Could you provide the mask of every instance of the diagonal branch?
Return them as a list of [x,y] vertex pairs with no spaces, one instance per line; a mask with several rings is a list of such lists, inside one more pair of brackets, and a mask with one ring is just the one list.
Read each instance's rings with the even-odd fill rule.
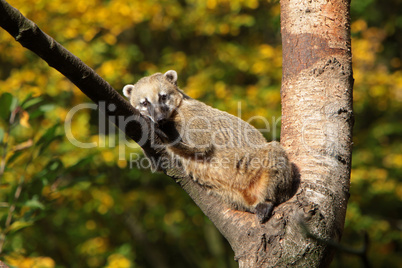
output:
[[[97,104],[99,108],[108,107],[112,103],[116,109],[104,109],[103,111],[109,119],[115,117],[119,120],[113,120],[113,122],[128,122],[128,124],[118,124],[118,127],[141,146],[148,156],[152,157],[156,162],[161,157],[166,156],[164,150],[157,150],[153,147],[149,137],[151,137],[151,129],[149,120],[141,117],[125,99],[108,83],[103,79],[92,69],[71,53],[51,37],[45,33],[33,22],[24,17],[19,11],[10,5],[5,0],[0,0],[0,25],[23,46],[32,51],[76,85],[81,91]],[[210,196],[204,189],[188,176],[183,176],[183,171],[176,167],[165,170],[165,173],[176,180],[195,202],[217,227],[226,238],[230,241],[230,233],[234,233],[238,232],[238,227],[229,220],[227,216],[234,217],[235,212],[224,205],[214,197]],[[253,216],[246,213],[248,217],[254,220]],[[103,102],[107,103],[107,105],[98,105]]]

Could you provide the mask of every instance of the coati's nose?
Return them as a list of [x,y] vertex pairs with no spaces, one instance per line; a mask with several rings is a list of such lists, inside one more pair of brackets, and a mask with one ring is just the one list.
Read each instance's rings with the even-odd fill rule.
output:
[[160,116],[159,114],[156,118],[156,122],[159,124],[163,124],[166,120],[166,119],[162,113]]
[[168,112],[169,108],[167,105],[161,105],[160,108],[161,111],[164,112]]

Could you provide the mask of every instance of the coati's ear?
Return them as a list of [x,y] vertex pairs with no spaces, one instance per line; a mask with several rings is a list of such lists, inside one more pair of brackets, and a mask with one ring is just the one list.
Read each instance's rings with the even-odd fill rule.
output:
[[176,71],[172,70],[167,71],[164,75],[164,76],[168,81],[174,85],[177,85],[177,80],[178,76]]
[[129,85],[124,86],[123,91],[124,96],[128,97],[128,98],[130,97],[132,92],[134,88],[134,85],[127,84]]

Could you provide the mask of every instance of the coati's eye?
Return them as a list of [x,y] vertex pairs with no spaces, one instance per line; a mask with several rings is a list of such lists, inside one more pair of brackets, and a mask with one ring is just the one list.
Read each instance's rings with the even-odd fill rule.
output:
[[140,106],[146,107],[148,104],[149,103],[145,100],[140,103],[142,105]]
[[167,95],[166,93],[161,93],[160,96],[160,100],[162,101],[166,101],[168,96]]

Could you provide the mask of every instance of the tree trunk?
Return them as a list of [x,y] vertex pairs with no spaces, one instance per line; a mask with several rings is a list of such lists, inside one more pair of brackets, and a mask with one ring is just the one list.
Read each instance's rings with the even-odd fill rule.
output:
[[[351,160],[353,116],[352,103],[353,81],[351,52],[349,0],[331,0],[307,1],[281,0],[281,18],[283,53],[282,106],[282,145],[287,149],[290,158],[299,172],[300,186],[294,201],[302,207],[299,212],[310,232],[323,239],[339,241],[342,234],[349,192]],[[315,263],[319,266],[327,266],[332,259],[332,250],[326,245],[310,239],[302,239],[301,233],[293,231],[294,235],[293,242],[299,254],[305,255],[298,263],[310,266]],[[304,253],[312,256],[308,259]]]
[[[231,244],[240,267],[320,267],[327,266],[332,259],[333,251],[328,244],[322,241],[339,240],[342,234],[349,189],[353,118],[352,109],[352,78],[349,24],[349,0],[324,0],[312,1],[282,0],[281,4],[282,12],[283,60],[282,104],[283,112],[281,143],[288,151],[290,159],[293,163],[295,176],[298,183],[295,195],[288,201],[276,207],[271,219],[261,226],[254,214],[234,210],[229,208],[219,200],[209,195],[202,187],[187,176],[183,176],[183,171],[173,165],[164,172],[176,180],[210,219]],[[97,104],[103,101],[115,104],[118,108],[112,111],[103,111],[109,116],[126,118],[136,113],[131,106],[105,81],[81,61],[44,33],[33,23],[25,18],[4,0],[0,0],[0,25],[19,41],[23,46],[33,51],[68,78]],[[141,118],[137,114],[134,121],[143,120],[129,126],[119,125],[134,141],[139,141],[145,132],[150,138],[149,120]],[[156,157],[164,156],[164,151],[154,151],[149,139],[140,144],[149,155]]]

